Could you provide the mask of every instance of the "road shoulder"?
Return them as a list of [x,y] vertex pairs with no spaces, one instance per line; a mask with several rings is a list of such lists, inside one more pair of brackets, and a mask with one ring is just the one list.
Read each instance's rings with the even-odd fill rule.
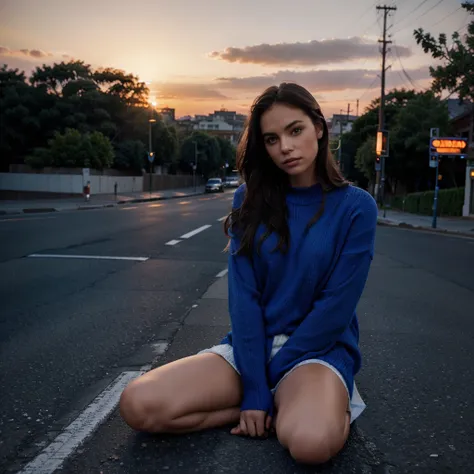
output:
[[[169,471],[175,473],[199,472],[204,473],[251,473],[260,472],[293,473],[316,472],[312,469],[297,466],[274,438],[262,441],[234,437],[229,434],[230,427],[182,436],[153,436],[134,432],[125,425],[116,410],[113,414],[99,429],[96,434],[79,449],[63,468],[63,472],[96,472],[119,473],[134,472],[139,473]],[[153,362],[154,367],[194,354],[200,350],[218,343],[229,329],[229,319],[227,309],[227,277],[223,276],[213,283],[186,316],[182,325],[171,340],[167,351]],[[328,465],[320,467],[317,472],[340,473],[385,473],[390,472],[375,447],[354,423],[349,440],[344,450]]]

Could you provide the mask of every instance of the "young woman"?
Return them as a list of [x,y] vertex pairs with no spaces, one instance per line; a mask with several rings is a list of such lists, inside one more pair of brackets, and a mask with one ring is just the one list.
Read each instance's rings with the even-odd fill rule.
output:
[[235,192],[233,208],[225,227],[229,237],[229,308],[232,330],[220,344],[195,355],[152,370],[131,383],[122,394],[120,406],[122,416],[132,428],[143,431],[166,433],[183,433],[234,424],[231,434],[263,438],[274,427],[280,442],[298,462],[314,464],[324,463],[340,451],[347,440],[351,423],[365,407],[355,386],[354,377],[361,365],[358,322],[355,310],[365,285],[373,255],[377,215],[377,205],[368,193],[351,185],[344,179],[330,154],[327,125],[319,105],[309,92],[296,84],[285,83],[268,89],[253,103],[250,117],[238,150],[238,166],[245,183]]

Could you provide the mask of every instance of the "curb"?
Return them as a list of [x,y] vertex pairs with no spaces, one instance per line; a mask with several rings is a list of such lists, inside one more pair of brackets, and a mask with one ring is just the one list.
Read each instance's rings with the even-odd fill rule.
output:
[[183,199],[189,197],[201,195],[206,193],[203,191],[181,196],[164,196],[149,198],[141,198],[126,200],[121,200],[114,203],[92,205],[88,206],[80,205],[78,207],[70,208],[26,208],[15,210],[0,210],[0,216],[37,213],[43,213],[67,211],[73,211],[80,210],[78,211],[92,210],[117,207],[121,205],[137,203],[151,202],[164,200],[177,199]]
[[422,226],[409,224],[404,222],[400,222],[392,221],[388,219],[378,217],[377,221],[377,225],[391,227],[396,227],[405,229],[416,230],[435,233],[442,234],[446,234],[466,237],[474,239],[474,232],[469,232],[457,231],[446,229],[442,229],[438,228],[434,229],[431,227]]
[[[150,202],[154,202],[164,200],[178,199],[182,199],[194,196],[202,195],[206,193],[203,190],[202,192],[198,192],[181,196],[164,196],[149,198],[140,198],[128,200],[123,200],[119,201],[118,200],[116,205],[120,205],[137,203]],[[113,204],[108,206],[113,207],[116,206]]]

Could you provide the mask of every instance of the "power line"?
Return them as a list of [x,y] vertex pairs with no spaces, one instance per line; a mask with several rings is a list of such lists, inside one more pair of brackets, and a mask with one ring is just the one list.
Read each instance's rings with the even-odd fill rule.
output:
[[398,47],[395,41],[394,40],[395,49],[402,71],[404,75],[408,80],[413,87],[413,88],[418,89],[421,87],[415,83],[417,82],[413,80],[412,79],[404,67],[398,50]]
[[365,91],[359,98],[359,101],[362,101],[362,98],[370,91],[374,89],[375,89],[375,84],[378,80],[378,76],[376,76],[370,85]]
[[[401,73],[399,69],[395,70],[395,71],[401,80],[402,82],[402,86],[408,85],[409,89],[410,87],[410,85],[406,78]],[[394,58],[393,50],[390,50],[391,56],[395,62],[395,56]],[[393,61],[391,65],[392,67],[393,63]]]
[[411,11],[400,20],[399,21],[395,26],[398,24],[402,23],[404,21],[423,6],[423,5],[429,1],[430,0],[423,0],[420,4]]
[[432,28],[432,27],[436,26],[441,23],[448,18],[463,8],[462,6],[458,7],[458,8],[435,23],[429,26],[428,28]]
[[416,22],[427,14],[441,4],[444,0],[438,0],[438,2],[434,5],[430,7],[424,12],[413,20],[411,21],[405,26],[399,29],[392,34],[394,34],[399,32],[409,27],[410,24],[412,24]]

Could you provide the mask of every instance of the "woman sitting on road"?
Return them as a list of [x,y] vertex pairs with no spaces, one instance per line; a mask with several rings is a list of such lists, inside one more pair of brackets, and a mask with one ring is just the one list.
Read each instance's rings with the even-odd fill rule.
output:
[[315,99],[307,90],[295,84],[286,83],[267,89],[253,104],[250,117],[238,150],[238,167],[246,183],[235,192],[233,210],[225,225],[229,238],[229,307],[232,330],[219,345],[153,370],[130,383],[122,395],[120,405],[122,417],[135,430],[159,433],[184,433],[233,424],[232,434],[264,438],[273,427],[280,442],[298,462],[316,464],[326,462],[342,449],[348,437],[351,423],[365,407],[355,386],[354,377],[361,367],[358,320],[355,311],[364,288],[373,256],[377,214],[376,204],[368,193],[349,184],[341,174],[330,153],[327,124]]

